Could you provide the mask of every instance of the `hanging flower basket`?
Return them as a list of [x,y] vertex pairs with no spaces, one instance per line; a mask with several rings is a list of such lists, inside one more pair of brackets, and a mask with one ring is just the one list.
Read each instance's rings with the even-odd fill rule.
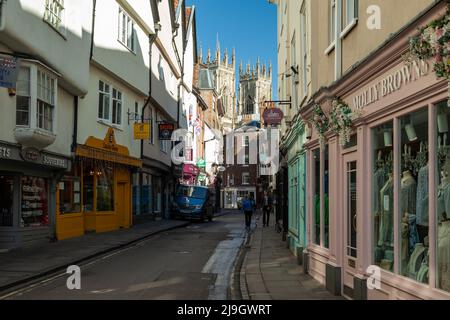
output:
[[424,61],[433,59],[433,66],[437,77],[448,81],[449,97],[448,104],[450,108],[450,6],[449,6],[445,15],[439,19],[433,21],[426,26],[420,29],[418,34],[410,39],[410,48],[409,52],[405,58],[407,63],[410,63],[414,60],[422,60]]
[[329,120],[327,116],[325,114],[319,104],[314,107],[313,118],[313,125],[318,134],[319,138],[320,147],[323,149],[324,148],[326,139],[325,138],[325,133],[328,131],[329,127]]
[[341,100],[336,98],[332,103],[332,109],[330,113],[330,119],[331,121],[330,126],[332,131],[339,136],[341,146],[345,146],[346,144],[350,142],[352,131],[352,126],[353,120],[360,116],[360,111],[354,113],[351,109],[346,103]]

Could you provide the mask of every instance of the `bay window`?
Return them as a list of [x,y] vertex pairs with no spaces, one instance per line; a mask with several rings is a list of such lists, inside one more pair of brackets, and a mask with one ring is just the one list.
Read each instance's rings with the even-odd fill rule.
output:
[[30,126],[30,118],[31,96],[31,75],[30,68],[26,67],[21,67],[19,72],[18,77],[16,88],[16,126]]
[[55,113],[57,102],[57,78],[49,72],[44,70],[36,65],[23,63],[25,64],[20,69],[16,86],[16,126],[20,126],[38,128],[49,132],[53,132],[55,128]]

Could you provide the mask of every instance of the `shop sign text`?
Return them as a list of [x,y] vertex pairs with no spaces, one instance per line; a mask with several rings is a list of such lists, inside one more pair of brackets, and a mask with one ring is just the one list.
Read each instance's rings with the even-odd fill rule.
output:
[[429,63],[425,61],[415,62],[409,65],[403,65],[400,69],[384,78],[376,84],[371,86],[361,93],[353,98],[353,105],[354,109],[361,109],[370,105],[378,101],[382,98],[386,97],[398,91],[412,82],[416,81],[429,73],[430,68]]
[[0,147],[0,158],[4,158],[9,159],[11,156],[11,149],[4,147]]

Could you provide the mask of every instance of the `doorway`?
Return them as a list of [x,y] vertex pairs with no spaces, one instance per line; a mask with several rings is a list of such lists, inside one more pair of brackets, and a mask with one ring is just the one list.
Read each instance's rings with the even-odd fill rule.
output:
[[129,203],[130,202],[125,199],[129,199],[129,184],[128,182],[120,181],[117,186],[117,205],[118,227],[121,228],[127,228],[131,225],[130,224],[128,220],[130,218],[131,214],[130,209],[128,205]]
[[343,264],[343,292],[345,296],[353,297],[354,286],[353,282],[356,271],[359,249],[358,251],[357,237],[358,211],[357,213],[358,203],[357,197],[358,193],[358,166],[357,153],[344,155],[343,167],[343,175],[344,173],[343,186],[343,224],[344,228],[343,233],[344,237]]

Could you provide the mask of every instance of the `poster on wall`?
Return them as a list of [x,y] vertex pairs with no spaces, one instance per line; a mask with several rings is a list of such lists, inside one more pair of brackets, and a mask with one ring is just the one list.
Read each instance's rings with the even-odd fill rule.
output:
[[10,56],[0,55],[0,87],[8,88],[11,89],[15,89],[18,75],[19,67],[20,67],[17,58]]

